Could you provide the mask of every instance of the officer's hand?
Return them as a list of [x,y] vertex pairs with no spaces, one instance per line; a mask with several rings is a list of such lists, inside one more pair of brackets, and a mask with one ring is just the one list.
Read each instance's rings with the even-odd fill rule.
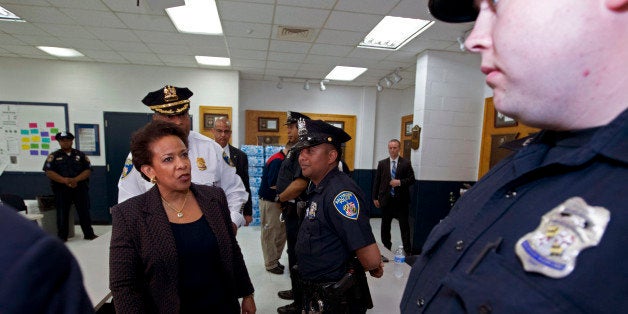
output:
[[253,296],[247,296],[242,299],[241,308],[241,313],[244,314],[252,314],[256,313],[256,307],[255,302],[253,298]]
[[232,224],[234,231],[234,235],[237,235],[238,228],[236,224],[232,222]]
[[376,278],[380,278],[383,276],[384,270],[384,263],[382,262],[380,262],[379,268],[371,270],[369,272],[371,276]]
[[378,200],[374,200],[374,204],[376,208],[380,208],[380,204]]
[[245,222],[245,226],[248,226],[253,219],[253,217],[251,216],[244,215]]
[[397,187],[401,185],[400,180],[398,179],[392,179],[389,184],[390,184],[391,187]]

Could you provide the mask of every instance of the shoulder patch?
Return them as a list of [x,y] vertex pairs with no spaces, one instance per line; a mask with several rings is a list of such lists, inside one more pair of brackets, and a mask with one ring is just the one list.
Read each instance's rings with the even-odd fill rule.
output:
[[133,164],[131,159],[129,158],[127,158],[124,165],[123,170],[121,175],[120,180],[124,179],[131,171],[133,168]]
[[350,219],[357,220],[359,213],[359,203],[354,193],[349,191],[343,191],[336,195],[333,201],[334,206],[339,213],[343,216]]
[[49,163],[53,161],[54,157],[54,156],[53,154],[49,154],[47,158],[47,162]]

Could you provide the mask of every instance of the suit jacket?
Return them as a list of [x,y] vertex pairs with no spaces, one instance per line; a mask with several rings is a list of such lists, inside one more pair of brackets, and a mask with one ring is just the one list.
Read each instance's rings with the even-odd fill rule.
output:
[[[380,206],[384,207],[388,205],[391,197],[390,191],[391,189],[390,182],[391,178],[390,163],[390,158],[386,158],[379,161],[373,186],[372,192],[373,198],[378,200],[380,202]],[[400,187],[395,187],[394,190],[396,195],[402,203],[410,203],[410,195],[409,188],[415,181],[414,173],[410,161],[399,156],[398,159],[395,179],[399,179],[401,183]]]
[[34,223],[23,218],[12,208],[0,205],[0,272],[0,313],[6,314],[29,313],[67,313],[71,314],[94,313],[94,309],[83,285],[83,279],[78,263],[63,243],[55,237],[48,235]]
[[[180,300],[178,296],[178,268],[176,244],[157,186],[112,208],[112,234],[110,250],[110,285],[117,313],[180,313]],[[224,191],[217,187],[192,184],[190,188],[212,230],[217,238],[222,268],[229,279],[223,283],[226,291],[237,297],[249,295],[254,291],[241,252],[235,237]]]
[[244,205],[243,210],[243,215],[248,216],[252,216],[252,198],[251,194],[249,178],[248,169],[248,159],[246,153],[235,147],[229,144],[228,147],[229,147],[230,157],[236,168],[236,173],[242,180],[246,190],[249,194],[247,201]]

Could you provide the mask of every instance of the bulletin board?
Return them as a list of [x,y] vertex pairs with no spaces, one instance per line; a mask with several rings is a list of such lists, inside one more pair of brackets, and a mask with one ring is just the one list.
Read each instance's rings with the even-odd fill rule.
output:
[[0,170],[9,171],[36,172],[42,171],[43,165],[48,155],[57,150],[59,146],[55,139],[55,135],[59,132],[68,130],[68,119],[67,104],[55,103],[33,103],[0,101]]

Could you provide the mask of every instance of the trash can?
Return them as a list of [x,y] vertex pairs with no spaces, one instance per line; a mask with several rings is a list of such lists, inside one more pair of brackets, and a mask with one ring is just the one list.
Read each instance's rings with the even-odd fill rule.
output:
[[[37,201],[40,213],[43,215],[42,222],[42,228],[48,233],[55,236],[59,235],[56,223],[57,216],[57,212],[55,203],[55,199],[54,195],[47,195],[43,196],[37,196]],[[73,205],[68,216],[69,223],[68,234],[68,238],[71,238],[75,236],[74,228],[74,224]]]

